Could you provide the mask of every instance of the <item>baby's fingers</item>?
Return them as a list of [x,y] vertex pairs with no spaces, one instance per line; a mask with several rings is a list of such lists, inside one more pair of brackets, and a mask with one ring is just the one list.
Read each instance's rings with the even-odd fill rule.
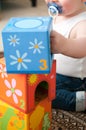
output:
[[56,37],[57,36],[57,32],[55,31],[51,31],[50,37],[51,36],[52,37]]

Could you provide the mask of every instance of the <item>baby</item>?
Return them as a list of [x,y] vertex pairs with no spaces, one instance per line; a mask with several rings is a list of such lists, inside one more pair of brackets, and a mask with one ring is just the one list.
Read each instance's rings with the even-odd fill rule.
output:
[[82,111],[86,110],[86,6],[85,4],[86,0],[45,0],[47,5],[49,2],[53,2],[60,6],[62,9],[62,13],[60,13],[53,18],[53,30],[51,33],[51,50],[53,54],[56,54],[54,56],[57,62],[56,63],[57,68],[56,71],[56,98],[52,103],[52,107],[55,108],[73,111]]

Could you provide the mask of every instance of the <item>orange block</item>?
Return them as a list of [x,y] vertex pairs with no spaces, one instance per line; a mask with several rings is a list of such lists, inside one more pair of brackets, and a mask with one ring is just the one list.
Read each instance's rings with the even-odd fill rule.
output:
[[[41,95],[42,96],[38,96],[39,97],[44,99],[45,95],[47,95],[48,100],[51,101],[55,98],[55,94],[56,80],[56,64],[55,59],[53,62],[52,69],[50,74],[7,74],[6,71],[6,67],[5,62],[3,57],[1,60],[0,58],[0,88],[0,99],[10,105],[18,109],[23,112],[27,113],[34,109],[37,102],[37,95]],[[45,105],[46,107],[46,104]]]

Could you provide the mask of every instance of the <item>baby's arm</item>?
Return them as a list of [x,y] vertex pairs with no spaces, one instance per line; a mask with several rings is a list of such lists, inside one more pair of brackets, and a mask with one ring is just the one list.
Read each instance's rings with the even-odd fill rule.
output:
[[60,34],[54,31],[51,32],[51,49],[52,53],[61,53],[68,56],[79,58],[86,56],[86,21],[82,21],[84,22],[80,22],[75,28],[75,31],[72,31],[75,33],[73,37],[72,36],[69,38],[68,39],[63,36]]

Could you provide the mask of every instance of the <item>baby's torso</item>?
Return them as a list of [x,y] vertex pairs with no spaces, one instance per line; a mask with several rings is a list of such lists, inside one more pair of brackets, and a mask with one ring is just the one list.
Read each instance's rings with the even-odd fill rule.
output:
[[[54,55],[54,56],[57,61],[56,63],[57,65],[56,72],[61,74],[69,76],[78,77],[84,79],[82,78],[86,77],[86,57],[82,58],[78,59],[80,58],[73,58],[66,56],[65,56],[61,54],[58,54]],[[70,20],[66,20],[63,22],[53,25],[54,30],[55,30],[67,38],[68,38],[72,35],[74,34],[72,33],[75,26],[76,25],[80,22],[84,20],[86,20],[86,12],[85,12],[83,13],[82,13],[74,17],[69,19]]]

